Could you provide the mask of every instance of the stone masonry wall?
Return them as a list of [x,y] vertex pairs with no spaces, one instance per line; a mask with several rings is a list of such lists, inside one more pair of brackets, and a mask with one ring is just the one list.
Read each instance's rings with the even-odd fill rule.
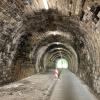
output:
[[13,76],[12,69],[12,63],[14,56],[13,56],[15,52],[16,43],[14,42],[15,40],[14,41],[15,33],[16,35],[18,29],[21,25],[22,20],[20,16],[21,12],[19,12],[17,6],[14,4],[10,2],[5,2],[1,1],[3,2],[0,1],[0,84],[3,83],[8,82],[13,80],[12,77]]

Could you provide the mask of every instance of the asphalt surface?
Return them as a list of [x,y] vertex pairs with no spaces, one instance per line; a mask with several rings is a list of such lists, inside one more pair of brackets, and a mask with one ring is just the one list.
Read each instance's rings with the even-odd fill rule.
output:
[[51,95],[50,100],[97,100],[89,90],[89,88],[80,81],[77,77],[78,76],[76,76],[71,72],[68,70],[65,71],[64,69],[61,74],[60,79],[59,78],[54,89]]

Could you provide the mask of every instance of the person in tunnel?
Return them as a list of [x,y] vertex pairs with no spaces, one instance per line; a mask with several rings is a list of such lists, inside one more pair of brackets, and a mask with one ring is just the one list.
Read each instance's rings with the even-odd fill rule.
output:
[[54,70],[54,74],[56,78],[60,79],[61,70],[57,68]]

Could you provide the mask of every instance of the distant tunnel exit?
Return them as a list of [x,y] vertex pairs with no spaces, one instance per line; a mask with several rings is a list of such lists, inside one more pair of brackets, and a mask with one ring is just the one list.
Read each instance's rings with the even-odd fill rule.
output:
[[68,61],[66,59],[62,58],[60,60],[59,58],[56,62],[56,68],[61,68],[68,69]]

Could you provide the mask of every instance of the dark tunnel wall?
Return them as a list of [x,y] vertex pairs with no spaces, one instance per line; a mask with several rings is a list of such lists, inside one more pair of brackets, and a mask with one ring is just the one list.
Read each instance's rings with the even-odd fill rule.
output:
[[[37,0],[34,0],[33,4],[31,4],[36,6],[34,7],[33,8],[34,12],[29,11],[32,14],[27,14],[27,13],[23,6],[17,4],[16,3],[14,7],[11,2],[7,3],[7,2],[0,1],[1,6],[0,11],[0,64],[0,84],[3,84],[18,80],[28,76],[36,73],[38,68],[38,66],[36,66],[37,62],[37,57],[40,57],[39,53],[38,53],[40,49],[44,46],[57,42],[70,45],[75,51],[77,55],[78,59],[78,66],[77,75],[88,84],[91,88],[93,90],[97,93],[95,94],[100,94],[100,42],[100,20],[96,21],[91,18],[92,14],[89,9],[86,8],[89,3],[90,2],[86,2],[84,7],[81,6],[82,10],[84,8],[85,13],[83,18],[81,22],[79,19],[79,16],[74,15],[79,12],[79,7],[78,3],[74,2],[73,7],[73,8],[77,8],[75,12],[73,9],[68,10],[72,12],[72,16],[71,17],[67,9],[65,9],[66,4],[70,4],[69,3],[65,3],[64,4],[65,0],[59,0],[56,4],[51,2],[55,1],[53,0],[49,1],[49,5],[51,9],[47,10],[46,10],[42,7],[42,3],[38,2],[38,3],[34,2]],[[45,63],[45,58],[47,53],[48,62],[50,53],[46,52],[44,52],[43,58]],[[68,54],[68,52],[63,52],[64,48],[62,46],[63,51],[62,49],[63,56],[64,56]],[[43,61],[40,59],[41,64],[43,65]],[[70,56],[68,58],[72,59]],[[92,3],[89,4],[93,4],[93,1]],[[19,8],[17,7],[20,6]],[[89,5],[88,8],[90,7]],[[100,19],[100,14],[99,17]]]

